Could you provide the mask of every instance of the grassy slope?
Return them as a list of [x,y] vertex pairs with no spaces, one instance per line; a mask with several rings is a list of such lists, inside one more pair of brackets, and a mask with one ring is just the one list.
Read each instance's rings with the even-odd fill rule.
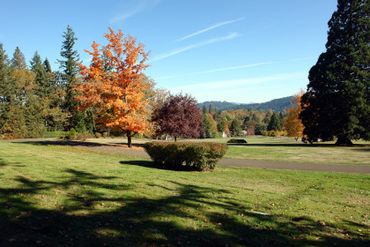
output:
[[311,244],[366,245],[370,239],[369,235],[370,175],[358,175],[253,169],[230,169],[220,168],[208,173],[167,171],[147,167],[149,162],[132,160],[116,155],[106,155],[73,147],[41,146],[0,142],[0,246],[19,243],[56,245],[60,244],[119,245],[145,245],[165,243],[172,245],[223,245],[227,243],[231,245],[294,245]]

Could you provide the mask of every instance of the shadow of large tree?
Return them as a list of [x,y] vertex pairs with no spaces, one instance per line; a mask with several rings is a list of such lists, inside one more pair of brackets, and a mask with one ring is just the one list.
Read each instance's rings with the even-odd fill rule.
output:
[[[127,184],[120,182],[121,178],[112,176],[101,176],[87,172],[74,169],[66,169],[58,181],[34,180],[21,176],[14,179],[18,186],[9,188],[0,184],[0,246],[88,246],[156,246],[160,245],[167,246],[260,246],[317,245],[356,246],[368,244],[366,236],[353,232],[347,232],[351,240],[346,240],[332,235],[337,230],[335,225],[324,225],[306,217],[292,219],[282,215],[267,215],[252,211],[246,204],[225,197],[218,201],[210,197],[211,193],[226,194],[230,191],[202,186],[198,186],[170,181],[171,188],[149,182],[146,184],[169,192],[167,196],[157,198],[153,197],[149,198],[140,195],[130,196],[113,196],[101,190],[126,192],[132,189],[134,185]],[[50,209],[41,208],[37,202],[30,199],[55,190],[71,191],[76,187],[80,189],[75,193],[67,193],[67,197],[62,207]],[[96,207],[105,203],[118,203],[119,206],[96,211]],[[204,223],[203,227],[180,224],[185,219]],[[245,222],[239,219],[234,215],[244,215]],[[252,222],[264,223],[265,227],[260,227]],[[350,222],[343,222],[347,224],[355,224]],[[219,209],[214,211],[208,208]],[[310,239],[305,238],[309,235]]]

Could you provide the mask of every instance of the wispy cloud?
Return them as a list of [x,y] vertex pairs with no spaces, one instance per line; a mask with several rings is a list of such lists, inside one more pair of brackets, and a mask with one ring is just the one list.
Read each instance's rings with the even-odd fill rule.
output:
[[131,17],[147,9],[153,8],[161,2],[161,0],[137,0],[130,3],[135,3],[132,5],[127,5],[123,8],[125,8],[125,11],[122,13],[118,15],[117,15],[110,19],[110,24],[115,24],[119,22],[122,22]]
[[255,63],[238,65],[232,66],[228,66],[212,69],[201,71],[184,74],[171,75],[158,77],[157,80],[165,80],[169,79],[180,78],[197,75],[208,74],[228,71],[245,69],[250,68],[254,68],[263,66],[267,65],[278,64],[286,63],[303,61],[315,59],[315,57],[302,57],[300,58],[295,58],[286,60],[272,61],[268,61]]
[[[304,85],[307,83],[307,72],[290,72],[292,73],[274,74],[257,77],[247,77],[243,78],[226,80],[208,81],[192,84],[184,83],[183,86],[168,87],[172,93],[188,93],[195,97],[200,102],[210,100],[224,100],[234,102],[261,102],[295,93]],[[209,92],[211,88],[212,93]]]
[[191,50],[201,47],[220,42],[222,42],[235,39],[241,36],[239,33],[233,32],[235,33],[231,33],[228,35],[211,39],[201,42],[190,45],[184,47],[178,48],[174,50],[160,54],[156,56],[152,59],[149,61],[152,62],[159,61],[188,51]]
[[178,92],[184,91],[185,92],[197,92],[195,91],[203,92],[207,92],[211,87],[213,91],[214,90],[226,90],[232,88],[237,88],[242,87],[248,85],[265,83],[270,82],[277,82],[301,78],[306,76],[307,72],[291,72],[293,73],[276,74],[267,76],[257,77],[250,77],[238,79],[223,80],[215,81],[204,82],[192,84],[187,83],[183,86],[179,86],[171,88],[171,91]]
[[159,80],[164,80],[168,79],[179,78],[196,75],[208,74],[212,73],[228,71],[237,70],[241,69],[258,67],[271,64],[274,62],[262,62],[260,63],[247,64],[241,65],[224,67],[213,69],[195,72],[191,73],[183,74],[172,75],[166,76],[162,76],[155,79]]
[[205,28],[192,33],[182,37],[178,38],[177,41],[182,41],[190,38],[201,34],[217,28],[227,25],[244,20],[244,17],[236,19],[221,22],[217,23],[216,23]]

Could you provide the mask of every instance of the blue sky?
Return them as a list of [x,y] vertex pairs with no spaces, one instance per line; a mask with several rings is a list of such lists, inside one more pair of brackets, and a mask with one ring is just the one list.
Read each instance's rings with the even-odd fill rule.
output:
[[149,68],[145,72],[156,81],[158,87],[168,89],[174,93],[182,92],[191,94],[200,102],[208,100],[223,100],[242,103],[259,102],[295,94],[301,89],[306,89],[308,71],[316,61],[320,53],[324,51],[327,34],[327,23],[336,7],[335,0],[206,0],[135,0],[115,1],[111,0],[99,1],[43,1],[10,0],[1,2],[0,29],[0,40],[11,57],[15,47],[19,46],[29,61],[36,50],[44,57],[48,57],[53,67],[57,70],[63,31],[69,23],[79,38],[76,47],[83,61],[88,61],[88,56],[82,51],[89,47],[93,40],[104,44],[103,35],[109,26],[119,29],[134,36],[145,45],[145,49],[150,52]]

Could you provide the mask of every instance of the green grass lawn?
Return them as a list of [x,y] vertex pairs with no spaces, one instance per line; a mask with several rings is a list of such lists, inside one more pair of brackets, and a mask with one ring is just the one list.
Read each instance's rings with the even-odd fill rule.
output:
[[115,154],[105,154],[76,147],[35,145],[18,143],[0,142],[0,246],[15,245],[41,245],[56,246],[60,245],[127,246],[179,245],[188,246],[233,246],[256,245],[261,246],[281,245],[321,245],[366,246],[370,240],[369,226],[370,188],[370,175],[273,170],[259,169],[218,168],[213,172],[183,172],[162,170],[150,167],[151,163],[144,160],[134,160]]
[[[230,145],[226,155],[227,158],[249,159],[260,160],[283,161],[303,163],[341,164],[354,165],[370,165],[370,142],[360,141],[354,141],[355,145],[350,147],[336,146],[335,147],[334,142],[326,142],[313,145],[305,144],[292,138],[286,137],[274,137],[250,136],[246,138],[249,144],[245,145]],[[218,138],[220,139],[212,139],[200,140],[202,141],[213,141],[225,143],[228,139]]]
[[[248,145],[230,145],[226,154],[227,158],[247,159],[277,161],[284,161],[300,163],[334,164],[343,165],[370,165],[370,142],[362,141],[354,141],[355,145],[350,147],[336,146],[335,147],[334,142],[326,142],[313,145],[305,144],[300,141],[296,141],[294,138],[284,137],[247,136]],[[119,143],[126,143],[126,139],[118,138],[103,138],[101,139],[90,139],[89,142],[96,142],[104,144]],[[226,143],[230,138],[219,138],[217,139],[196,139],[188,140],[186,141],[203,142],[217,142]],[[145,139],[134,139],[134,142],[140,144],[151,140]]]

